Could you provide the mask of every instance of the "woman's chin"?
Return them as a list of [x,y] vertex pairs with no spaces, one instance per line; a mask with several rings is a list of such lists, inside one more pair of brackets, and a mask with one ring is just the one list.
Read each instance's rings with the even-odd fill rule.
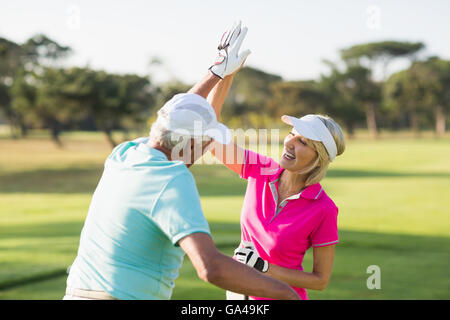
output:
[[295,163],[295,161],[293,160],[288,160],[283,157],[285,156],[282,156],[279,162],[280,167],[282,167],[284,169],[288,169],[292,168]]

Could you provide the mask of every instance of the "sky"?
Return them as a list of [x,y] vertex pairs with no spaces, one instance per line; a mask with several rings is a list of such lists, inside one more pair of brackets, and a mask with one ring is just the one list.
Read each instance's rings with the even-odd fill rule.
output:
[[[155,81],[162,81],[175,78],[185,82],[193,83],[202,77],[215,58],[220,35],[235,21],[240,19],[249,29],[241,49],[250,49],[252,53],[247,60],[247,65],[282,76],[286,80],[316,79],[327,69],[322,59],[337,61],[339,57],[339,50],[357,44],[381,40],[422,41],[427,45],[423,55],[437,55],[445,59],[450,59],[450,1],[376,0],[317,0],[313,1],[293,0],[230,0],[226,1],[206,0],[153,0],[103,1],[67,0],[49,1],[0,0],[0,36],[21,43],[36,33],[42,33],[62,44],[73,48],[73,55],[67,60],[66,65],[87,66],[112,72],[123,73],[152,74]],[[162,66],[150,65],[151,57],[158,57],[164,62]],[[391,72],[406,66],[405,60],[393,64]]]

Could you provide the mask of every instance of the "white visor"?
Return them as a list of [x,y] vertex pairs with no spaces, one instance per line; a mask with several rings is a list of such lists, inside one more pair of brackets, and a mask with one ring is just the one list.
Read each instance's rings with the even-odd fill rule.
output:
[[334,139],[325,124],[321,121],[319,117],[315,115],[309,114],[301,118],[297,118],[290,116],[284,115],[281,117],[282,121],[286,123],[293,126],[297,132],[306,138],[311,140],[318,141],[322,142],[326,149],[329,156],[331,162],[334,160],[337,154],[337,147]]

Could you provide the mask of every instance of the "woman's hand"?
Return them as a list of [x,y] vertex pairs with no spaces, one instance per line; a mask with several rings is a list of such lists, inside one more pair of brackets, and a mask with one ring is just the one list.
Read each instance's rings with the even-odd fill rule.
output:
[[307,272],[283,267],[270,263],[267,275],[287,283],[292,286],[300,288],[319,290],[324,290],[327,286],[331,276],[333,267],[335,249],[335,245],[329,245],[331,246],[318,247],[314,247],[313,256],[313,272]]
[[239,68],[238,68],[231,74],[225,77],[224,80],[227,79],[231,78],[232,79],[243,67],[245,63],[246,59],[246,57],[242,63]]
[[243,247],[239,246],[234,252],[234,256],[236,260],[258,270],[259,271],[264,273],[267,272],[269,263],[261,258],[251,242],[245,242]]

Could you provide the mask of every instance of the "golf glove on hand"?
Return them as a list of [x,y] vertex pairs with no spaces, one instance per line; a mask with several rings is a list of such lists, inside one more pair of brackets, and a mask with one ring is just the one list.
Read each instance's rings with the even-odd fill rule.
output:
[[237,261],[238,261],[256,269],[261,272],[265,273],[268,269],[268,262],[262,259],[258,254],[256,250],[251,242],[244,242],[244,247],[239,246],[234,252],[234,255]]
[[251,52],[250,50],[246,50],[240,53],[239,51],[243,40],[248,32],[247,26],[241,29],[241,20],[233,25],[230,29],[223,34],[218,47],[218,55],[213,65],[208,69],[222,79],[226,76],[231,74],[238,70]]

